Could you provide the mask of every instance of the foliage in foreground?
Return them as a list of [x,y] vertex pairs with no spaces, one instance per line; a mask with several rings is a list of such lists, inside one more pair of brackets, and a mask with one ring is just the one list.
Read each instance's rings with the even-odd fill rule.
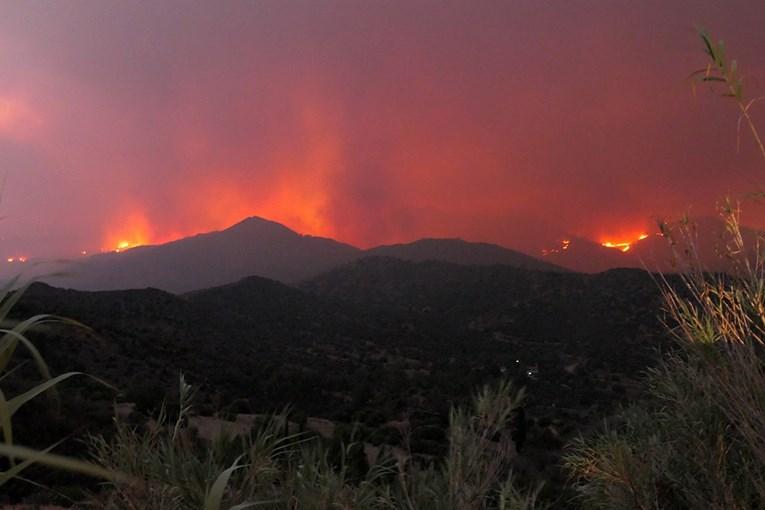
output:
[[[732,275],[710,275],[698,262],[693,225],[685,220],[672,227],[665,226],[664,234],[678,251],[675,255],[689,263],[680,290],[664,285],[664,299],[668,328],[674,335],[680,348],[649,373],[649,401],[625,409],[599,436],[575,441],[566,459],[585,509],[656,509],[673,508],[712,509],[748,509],[765,507],[765,288],[765,254],[762,249],[765,238],[744,239],[737,209],[727,202],[720,211],[726,226],[725,244],[720,251],[733,268]],[[746,101],[735,62],[726,59],[724,46],[702,32],[702,38],[711,63],[694,75],[702,82],[721,85],[725,96],[734,99],[764,158],[765,150],[750,115],[750,109],[756,100]]]
[[[597,437],[579,440],[572,445],[567,458],[568,465],[573,471],[584,508],[611,509],[715,508],[724,509],[742,509],[761,508],[765,499],[765,473],[761,447],[757,443],[763,439],[761,428],[754,436],[750,435],[749,423],[736,421],[734,414],[757,420],[762,420],[761,403],[755,408],[730,399],[727,392],[737,385],[741,395],[765,403],[765,381],[760,367],[754,368],[748,360],[753,352],[694,352],[698,345],[671,356],[649,374],[652,401],[628,408]],[[739,386],[743,379],[756,378],[759,386]]]
[[[13,418],[20,408],[37,397],[45,393],[53,394],[55,403],[55,387],[63,381],[79,374],[75,372],[69,372],[53,377],[41,355],[26,335],[28,331],[50,324],[68,324],[80,327],[81,325],[68,319],[46,314],[36,315],[22,321],[13,323],[8,316],[30,284],[19,285],[20,277],[15,277],[6,282],[0,289],[0,453],[4,463],[0,466],[0,487],[14,479],[21,478],[23,472],[33,464],[43,464],[51,467],[108,479],[116,475],[98,466],[51,453],[56,444],[42,451],[31,449],[14,443],[13,426]],[[14,364],[16,352],[20,346],[24,348],[36,366],[42,381],[20,393],[11,397],[7,392],[7,378],[23,365],[24,361]]]
[[312,436],[288,433],[287,412],[263,420],[244,438],[220,436],[211,445],[194,438],[185,424],[191,412],[191,391],[181,378],[181,400],[178,419],[170,424],[163,412],[156,426],[139,429],[118,422],[115,439],[93,438],[92,443],[95,459],[107,468],[129,474],[133,482],[112,482],[93,499],[96,505],[110,510],[145,509],[242,509],[251,507],[281,509],[403,509],[525,510],[545,508],[538,500],[539,488],[523,491],[515,486],[510,465],[515,453],[510,436],[510,420],[524,395],[514,393],[509,382],[485,388],[475,396],[472,407],[452,409],[450,420],[448,456],[439,463],[423,465],[408,455],[398,456],[384,454],[368,468],[358,469],[358,458],[364,455],[364,445],[352,440],[334,448]]

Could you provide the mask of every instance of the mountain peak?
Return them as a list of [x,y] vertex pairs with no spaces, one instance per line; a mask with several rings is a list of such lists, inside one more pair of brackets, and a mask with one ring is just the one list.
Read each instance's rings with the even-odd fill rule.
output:
[[298,236],[301,234],[280,223],[258,216],[250,216],[223,230],[226,231],[233,231],[246,229],[249,230],[257,229],[286,232]]
[[366,251],[331,239],[301,234],[277,222],[257,216],[250,216],[223,230],[200,234],[164,244],[132,249],[122,253],[112,253],[92,256],[67,268],[73,276],[67,279],[45,278],[57,284],[85,290],[131,289],[153,287],[176,293],[180,293],[232,283],[249,276],[259,276],[290,284],[301,282],[366,255],[390,257],[411,261],[433,260],[463,265],[506,265],[527,269],[547,271],[564,271],[561,267],[494,244],[469,242],[458,238],[427,238],[405,244],[382,246]]

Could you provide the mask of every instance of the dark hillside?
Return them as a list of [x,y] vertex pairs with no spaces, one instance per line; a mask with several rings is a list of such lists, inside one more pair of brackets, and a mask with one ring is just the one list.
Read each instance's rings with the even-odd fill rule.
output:
[[428,238],[409,243],[381,246],[365,251],[363,255],[371,257],[390,257],[414,262],[437,261],[463,265],[507,265],[523,269],[546,271],[568,271],[561,267],[525,254],[490,243],[470,242],[459,239],[436,239]]
[[[19,318],[43,311],[68,316],[91,326],[93,334],[69,327],[46,330],[33,336],[56,373],[77,368],[109,381],[120,389],[119,401],[137,402],[139,410],[155,409],[164,398],[173,401],[180,370],[200,389],[199,412],[259,412],[275,410],[290,402],[301,416],[320,416],[343,422],[359,421],[366,438],[373,443],[400,441],[400,434],[386,424],[394,420],[409,422],[415,451],[431,455],[441,452],[449,404],[465,400],[477,385],[506,376],[527,387],[531,471],[556,462],[561,444],[574,434],[600,421],[620,403],[641,395],[640,374],[655,358],[655,349],[665,343],[657,317],[661,295],[650,275],[638,270],[619,270],[593,275],[525,270],[506,266],[467,266],[436,262],[417,263],[377,257],[358,260],[307,282],[298,288],[258,277],[178,296],[154,289],[99,292],[64,290],[38,284],[31,288],[16,310]],[[113,394],[81,379],[66,384],[107,417]]]
[[52,284],[88,290],[134,289],[152,287],[179,293],[230,283],[251,275],[257,275],[285,282],[297,282],[352,260],[361,251],[356,248],[330,239],[302,235],[278,223],[252,216],[222,231],[201,234],[160,245],[138,247],[119,253],[108,253],[92,256],[67,268],[67,278],[47,278]]

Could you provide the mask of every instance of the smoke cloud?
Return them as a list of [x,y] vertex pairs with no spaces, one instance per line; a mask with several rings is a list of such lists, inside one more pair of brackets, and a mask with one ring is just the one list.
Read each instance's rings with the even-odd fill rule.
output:
[[598,240],[630,236],[650,228],[653,217],[684,212],[709,214],[717,198],[758,190],[764,166],[745,132],[737,152],[736,107],[701,87],[694,98],[687,76],[706,62],[694,26],[706,26],[724,40],[746,74],[746,85],[754,96],[765,91],[765,33],[761,28],[765,4],[746,1],[688,3],[659,1],[372,2],[291,0],[283,2],[25,2],[0,5],[0,163],[5,173],[1,256],[53,256],[115,248],[120,243],[155,243],[227,226],[249,215],[261,215],[303,232],[368,246],[435,235],[494,242],[531,252],[550,239],[568,233]]

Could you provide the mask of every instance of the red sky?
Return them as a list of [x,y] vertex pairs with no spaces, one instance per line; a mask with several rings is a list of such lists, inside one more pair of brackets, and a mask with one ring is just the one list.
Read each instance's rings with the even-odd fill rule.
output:
[[[765,166],[745,132],[736,151],[736,111],[733,103],[700,89],[694,99],[687,76],[706,62],[694,27],[703,24],[724,40],[744,71],[751,96],[765,94],[765,3],[749,1],[587,1],[571,0],[340,2],[331,1],[169,2],[5,2],[0,7],[0,166],[6,175],[0,255],[57,255],[111,248],[121,241],[155,242],[224,227],[250,215],[261,215],[302,231],[365,246],[429,236],[446,236],[494,242],[529,251],[565,232],[600,240],[634,234],[651,226],[654,216],[690,211],[706,215],[721,196],[754,191],[765,179]],[[754,115],[765,124],[765,104]]]

